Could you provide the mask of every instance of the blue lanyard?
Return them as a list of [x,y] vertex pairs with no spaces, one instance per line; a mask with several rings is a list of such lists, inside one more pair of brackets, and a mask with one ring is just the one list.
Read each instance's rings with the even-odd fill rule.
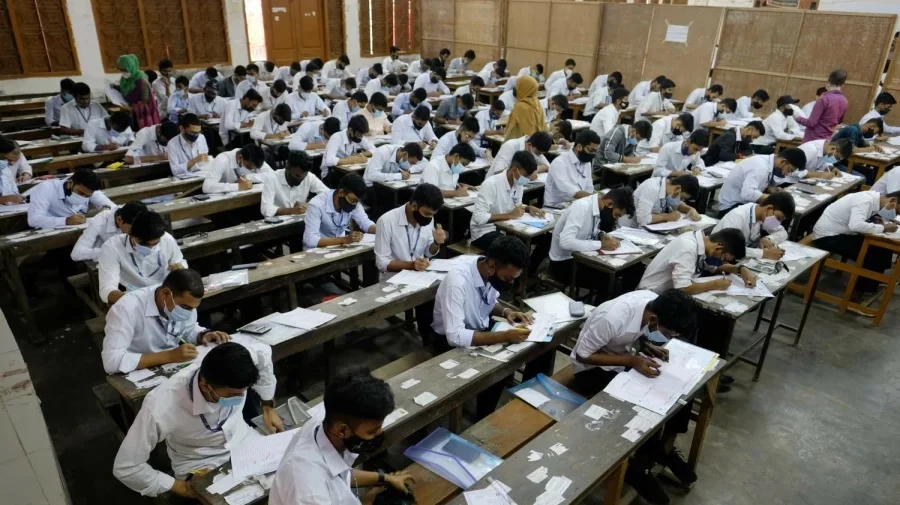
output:
[[421,227],[418,227],[414,242],[410,233],[410,226],[407,226],[406,230],[408,242],[410,257],[410,261],[415,261],[415,248],[419,241],[421,233]]
[[333,225],[336,229],[340,229],[343,232],[349,223],[351,216],[348,214],[347,222],[344,222],[343,217],[344,213],[341,211],[337,212],[339,220],[336,223],[334,219],[334,215],[332,215],[331,220]]
[[[211,432],[216,433],[222,431],[223,424],[221,415],[218,421],[218,425],[214,428],[210,427],[210,426],[206,418],[202,413],[199,416],[205,428]],[[194,381],[197,377],[199,370],[194,372],[194,373],[191,379],[188,384],[189,399],[193,402],[193,392],[192,385]],[[227,411],[224,417],[227,420],[230,416],[233,410],[233,407],[228,407]]]
[[180,134],[179,137],[179,145],[183,153],[189,162],[192,158],[189,153],[185,148],[185,144],[182,136]]
[[[161,252],[158,252],[158,256],[157,259],[158,263],[158,267],[152,273],[145,277],[141,271],[140,267],[136,261],[133,253],[129,253],[130,258],[135,268],[139,275],[143,278],[153,277],[163,266],[161,258]],[[125,242],[124,243],[125,247],[127,247],[129,237],[127,234],[124,238]]]

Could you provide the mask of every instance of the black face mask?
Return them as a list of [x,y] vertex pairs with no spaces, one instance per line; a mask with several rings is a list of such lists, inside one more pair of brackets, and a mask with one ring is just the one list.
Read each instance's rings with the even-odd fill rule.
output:
[[413,213],[414,219],[419,226],[426,226],[432,223],[432,217],[427,217],[423,215],[416,209]]
[[285,173],[285,179],[287,183],[290,187],[297,187],[302,183],[306,176],[300,177],[296,177],[290,172],[286,170]]
[[489,280],[489,282],[494,289],[501,293],[507,292],[512,286],[512,284],[505,282],[501,279],[493,275]]
[[794,113],[794,112],[793,108],[789,108],[787,109],[782,111],[785,116],[788,117],[793,115]]
[[214,101],[217,95],[215,94],[206,94],[204,95],[207,102],[211,102]]
[[867,132],[862,134],[865,139],[872,139],[875,135],[874,131],[871,131],[871,130]]
[[617,221],[613,213],[613,209],[606,207],[600,210],[600,222],[599,226],[600,230],[606,233],[613,231],[615,227]]
[[763,106],[763,104],[758,102],[751,102],[753,108],[756,109],[761,109]]
[[670,99],[673,97],[673,93],[671,92],[664,92],[663,94],[664,98],[669,99]]
[[888,114],[891,110],[892,109],[887,109],[885,110],[879,111],[879,114],[883,116]]
[[196,142],[199,137],[199,133],[190,133],[186,132],[183,134],[184,138],[190,142]]
[[580,151],[582,152],[577,152],[576,155],[579,161],[583,163],[591,162],[594,158],[595,154],[593,153],[588,153],[584,151]]
[[436,84],[440,81],[439,80],[438,78],[431,77],[433,78],[430,78],[431,83]]
[[683,134],[683,132],[681,128],[673,127],[672,130],[672,134],[677,136]]
[[420,124],[414,121],[413,120],[413,125],[416,130],[421,130],[423,127],[424,129],[425,124]]
[[359,455],[370,454],[378,450],[384,442],[385,435],[383,432],[372,439],[364,439],[355,434],[354,434],[349,438],[344,440],[344,444],[346,449],[351,452]]
[[607,82],[608,88],[612,88],[616,86],[616,81],[612,80],[608,80]]
[[355,209],[357,204],[352,203],[347,200],[345,196],[338,199],[342,211],[347,213],[351,212]]
[[357,143],[361,142],[362,138],[362,136],[356,137],[358,136],[352,135],[351,136],[351,131],[348,131],[347,136],[349,140],[353,143]]
[[168,143],[168,139],[167,139],[163,137],[158,137],[157,140],[158,144],[163,147],[166,147]]

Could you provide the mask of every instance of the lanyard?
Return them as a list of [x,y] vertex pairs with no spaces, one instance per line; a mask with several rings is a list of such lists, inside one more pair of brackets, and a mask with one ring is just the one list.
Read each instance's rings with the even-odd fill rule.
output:
[[189,152],[185,148],[185,143],[182,136],[179,135],[179,144],[182,151],[185,156],[187,161],[190,161],[192,158]]
[[82,118],[85,123],[89,122],[92,116],[92,110],[93,110],[91,105],[88,106],[88,114],[86,118],[82,112],[81,113],[81,108],[76,105],[75,109],[79,114]]
[[417,227],[417,230],[414,242],[410,233],[410,226],[407,226],[406,230],[408,242],[410,258],[410,262],[415,260],[415,248],[419,241],[421,233],[421,227]]
[[[222,431],[223,424],[221,415],[215,428],[211,428],[206,418],[202,413],[199,416],[205,428],[211,432],[216,433]],[[194,373],[191,379],[188,384],[189,399],[193,402],[193,390],[192,385],[194,381],[197,377],[199,370],[194,372]],[[228,407],[227,411],[224,417],[227,420],[230,416],[233,410],[233,407]]]
[[[136,261],[133,253],[129,253],[132,262],[136,270],[141,277],[151,277],[157,273],[162,267],[161,252],[158,252],[157,260],[158,264],[157,268],[151,273],[147,276],[144,276],[139,265],[138,265]],[[124,243],[123,245],[127,248],[129,238],[127,234],[124,238]]]
[[344,211],[337,211],[336,213],[338,216],[338,220],[336,223],[332,214],[331,218],[332,223],[336,230],[340,229],[342,233],[346,228],[349,223],[351,217],[348,213],[348,217],[345,223],[343,219]]

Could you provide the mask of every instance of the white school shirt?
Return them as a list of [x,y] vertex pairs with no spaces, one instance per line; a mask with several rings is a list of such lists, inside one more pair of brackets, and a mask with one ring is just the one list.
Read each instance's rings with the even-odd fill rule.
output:
[[270,87],[263,83],[261,83],[258,77],[256,83],[251,83],[248,77],[235,86],[235,96],[238,100],[242,98],[251,88],[255,90],[261,95]]
[[352,219],[364,233],[369,233],[370,227],[375,224],[367,215],[360,202],[350,213],[335,209],[333,199],[335,190],[328,190],[319,194],[310,201],[305,216],[305,228],[303,238],[304,249],[311,249],[316,248],[320,238],[335,238],[345,236]]
[[321,73],[322,76],[326,78],[332,78],[345,79],[353,76],[351,72],[346,67],[342,70],[337,67],[337,60],[333,59],[326,62],[323,66]]
[[[452,148],[458,144],[457,131],[451,131],[442,136],[438,141],[437,145],[433,151],[431,156],[446,156],[450,152]],[[486,149],[478,145],[474,138],[467,142],[468,145],[472,147],[476,154],[476,156],[484,158],[486,155]]]
[[[203,89],[209,80],[205,73],[205,70],[202,70],[195,73],[191,78],[189,82],[189,88]],[[218,82],[224,79],[223,73],[219,72],[216,78],[217,83]]]
[[[479,71],[477,75],[482,78],[483,82],[485,83],[485,87],[494,87],[498,78],[495,73],[493,66],[488,69],[483,69]],[[493,65],[490,62],[488,65]]]
[[[355,79],[358,87],[364,87],[369,82],[374,79],[369,74],[370,67],[362,67],[358,72]],[[385,74],[390,73],[389,71]]]
[[262,107],[265,111],[266,110],[274,109],[276,106],[287,102],[290,92],[286,90],[276,97],[272,95],[271,89],[269,87],[263,92],[261,94],[263,98]]
[[319,75],[309,73],[304,70],[302,70],[292,76],[290,84],[291,89],[295,92],[301,91],[300,80],[304,77],[308,75],[312,79],[313,83],[313,90],[315,91],[319,84]]
[[282,80],[285,84],[289,86],[292,82],[292,77],[290,73],[290,66],[284,66],[276,69],[273,77],[273,81],[278,80]]
[[259,81],[274,81],[274,76],[278,69],[278,67],[275,67],[272,72],[267,71],[265,65],[266,61],[261,60],[253,62],[259,67],[258,76]]
[[351,111],[348,105],[348,98],[343,100],[336,100],[333,106],[332,117],[336,117],[340,122],[342,130],[346,129],[350,119],[355,113]]
[[161,117],[163,120],[167,118],[172,122],[177,124],[179,117],[179,112],[183,110],[187,111],[190,105],[186,90],[180,91],[176,90],[173,91],[166,104],[166,115]]
[[618,123],[620,109],[614,104],[610,104],[606,106],[595,115],[590,124],[590,129],[594,131],[599,135],[602,136],[613,129]]
[[[461,96],[467,94],[472,94],[471,91],[470,84],[466,84],[463,86],[461,86],[456,89],[453,93],[454,96]],[[475,96],[473,93],[473,98],[475,98]]]
[[[528,135],[515,139],[510,139],[503,142],[485,176],[487,178],[495,174],[504,172],[510,165],[512,159],[516,152],[523,151],[529,136]],[[544,165],[549,167],[550,163],[545,156],[542,154],[534,157],[537,165]]]
[[608,74],[601,74],[596,76],[594,80],[591,83],[588,89],[588,96],[593,95],[602,88],[608,88]]
[[70,205],[66,200],[64,189],[67,179],[53,179],[41,182],[31,189],[29,194],[30,198],[27,214],[27,219],[29,227],[39,229],[54,228],[66,226],[66,218],[76,213],[85,215],[91,205],[99,209],[104,207],[115,208],[115,204],[99,190],[93,192],[87,203],[77,206]]
[[588,100],[585,104],[585,109],[583,115],[586,116],[598,113],[601,107],[611,104],[611,98],[608,92],[608,87],[604,86],[588,96]]
[[250,112],[244,110],[239,99],[235,98],[226,102],[219,126],[219,132],[223,145],[227,145],[230,141],[230,136],[232,133],[237,134],[242,127],[242,123],[250,119]]
[[656,256],[647,267],[637,289],[642,290],[649,290],[659,294],[671,288],[682,289],[692,285],[692,280],[705,258],[705,246],[704,235],[701,230],[682,233],[666,245]]
[[468,69],[468,65],[465,61],[463,57],[452,58],[447,68],[447,73],[461,74],[466,72]]
[[[242,419],[243,403],[230,409],[206,401],[199,390],[197,374],[201,363],[195,363],[165,381],[146,396],[139,412],[121,445],[114,461],[113,475],[129,488],[146,496],[156,496],[170,490],[174,483],[173,477],[150,466],[147,461],[159,442],[165,441],[175,478],[184,479],[194,470],[213,469],[230,460],[230,449],[238,446],[247,438],[261,436]],[[231,339],[246,348],[260,372],[260,379],[252,388],[265,400],[273,400],[276,383],[270,348],[240,335],[233,335]]]
[[292,92],[289,96],[286,101],[291,108],[292,112],[292,120],[300,120],[305,111],[310,116],[314,116],[320,113],[327,116],[330,112],[321,97],[314,93],[304,93]]
[[381,182],[398,180],[402,179],[400,167],[396,160],[397,151],[403,146],[387,144],[378,147],[368,162],[363,176],[367,186],[371,187],[376,182]]
[[883,133],[886,135],[895,135],[900,134],[900,127],[888,125],[885,120],[885,116],[884,116],[878,112],[873,108],[862,117],[857,123],[861,125],[872,119],[882,119],[883,123]]
[[759,137],[751,143],[755,145],[762,145],[766,146],[775,144],[777,140],[790,140],[801,135],[799,128],[795,120],[791,117],[785,116],[782,111],[775,109],[763,122],[765,129],[765,134]]
[[279,208],[292,208],[297,203],[306,203],[310,193],[320,194],[330,189],[317,177],[313,173],[308,173],[297,187],[292,187],[286,182],[285,169],[278,170],[259,174],[263,185],[261,200],[261,212],[264,217],[274,217]]
[[593,184],[591,166],[591,162],[581,163],[573,150],[556,157],[550,165],[545,187],[545,198],[544,205],[548,207],[557,207],[573,198],[578,191],[593,191]]
[[[236,159],[236,155],[240,153],[241,147],[230,151],[223,151],[215,157],[209,173],[205,178],[202,189],[203,193],[209,194],[214,193],[230,193],[239,191],[238,180],[238,167]],[[255,183],[262,183],[260,175],[272,171],[271,167],[265,162],[256,172],[251,172],[245,175],[247,179]]]
[[0,174],[0,195],[4,196],[19,195],[17,176],[24,174],[33,175],[32,168],[28,162],[24,154],[20,151],[19,159],[14,163],[7,166]]
[[271,110],[264,111],[254,118],[250,133],[250,138],[259,141],[265,140],[266,136],[270,134],[279,133],[284,131],[288,131],[288,122],[286,121],[279,126],[271,117],[273,111]]
[[549,258],[554,261],[563,261],[571,259],[573,252],[599,251],[603,245],[599,239],[601,233],[599,229],[600,221],[599,195],[595,194],[590,196],[576,200],[563,212],[553,230]]
[[642,120],[644,115],[656,112],[667,111],[673,111],[674,107],[670,100],[665,98],[662,92],[653,92],[648,95],[640,102],[635,111],[634,121]]
[[481,110],[474,115],[479,124],[479,131],[476,135],[473,140],[478,146],[485,132],[498,129],[496,125],[497,121],[490,116],[491,112],[488,108],[487,110]]
[[447,95],[451,94],[450,90],[442,80],[440,80],[436,83],[432,83],[430,79],[431,72],[420,74],[416,79],[413,88],[413,89],[424,88],[428,94],[438,91],[443,95]]
[[648,81],[641,81],[634,86],[631,91],[629,95],[629,102],[632,104],[640,104],[651,92],[651,81],[647,80]]
[[401,73],[407,65],[401,60],[399,58],[395,60],[388,56],[382,61],[382,68],[385,73]]
[[504,112],[512,110],[517,102],[517,98],[513,94],[514,89],[508,89],[501,94],[498,98],[501,102],[503,102],[505,107]]
[[680,140],[663,145],[659,152],[652,176],[658,176],[667,177],[674,171],[683,171],[688,170],[688,165],[704,168],[705,164],[699,152],[693,155],[686,155],[682,154],[683,141]]
[[409,77],[414,80],[423,73],[422,72],[421,60],[417,59],[410,64],[406,72]]
[[[762,226],[763,223],[756,219],[755,212],[757,207],[757,203],[748,203],[737,207],[729,212],[716,224],[711,233],[716,233],[725,229],[739,229],[745,238],[746,250],[746,258],[761,258],[763,254],[763,249],[756,247],[749,247],[761,238]],[[767,234],[767,238],[776,244],[786,241],[788,237],[787,233],[782,226],[780,226],[772,232]]]
[[60,110],[59,125],[62,127],[85,130],[90,120],[98,118],[105,118],[109,115],[105,108],[95,101],[91,101],[89,106],[84,109],[78,107],[75,99],[61,106]]
[[59,94],[57,94],[48,98],[45,102],[45,124],[49,126],[60,121],[60,110],[64,102]]
[[825,210],[814,226],[813,233],[816,239],[839,235],[851,235],[864,233],[875,234],[884,233],[884,225],[866,222],[880,210],[880,200],[881,194],[876,191],[862,191],[856,193],[852,193],[844,196],[829,205]]
[[78,239],[70,254],[73,261],[96,261],[99,257],[102,246],[109,238],[119,235],[121,232],[116,225],[115,216],[117,208],[104,210],[87,220],[87,226],[82,234]]
[[133,142],[126,153],[126,156],[158,156],[166,153],[166,147],[160,144],[158,141],[157,131],[158,125],[143,127],[135,134]]
[[133,140],[133,132],[129,126],[125,131],[117,133],[107,127],[105,118],[97,118],[89,121],[87,126],[83,135],[82,148],[85,152],[95,152],[98,146],[113,143],[120,147],[129,145]]
[[651,224],[652,220],[652,214],[660,214],[664,211],[666,195],[666,177],[654,176],[640,183],[633,195],[635,207],[635,212],[634,219],[638,225],[642,226]]
[[199,116],[217,114],[221,117],[225,112],[226,100],[221,97],[217,96],[211,102],[207,101],[205,95],[202,93],[192,94],[188,99],[188,112]]
[[420,129],[416,128],[411,114],[404,114],[396,119],[392,125],[391,134],[391,143],[397,145],[402,145],[411,142],[424,142],[430,144],[432,141],[437,140],[430,122],[426,122],[425,126]]
[[[175,79],[174,77],[165,78],[160,75],[151,85],[151,89],[154,94],[157,103],[160,116],[162,118],[167,115],[166,110],[169,97],[176,90]],[[168,80],[169,85],[167,93],[165,84]]]
[[386,98],[392,96],[391,88],[383,85],[383,77],[370,80],[365,86],[364,89],[365,94],[370,100],[375,93],[382,93]]
[[817,101],[818,100],[814,100],[810,102],[809,102],[802,107],[801,109],[805,116],[810,116]]
[[741,119],[752,119],[754,116],[752,110],[752,101],[751,97],[747,96],[742,96],[736,100],[737,105],[737,109],[733,115],[734,116]]
[[496,305],[499,295],[498,291],[488,282],[483,279],[477,268],[478,256],[460,261],[449,271],[437,290],[434,307],[432,329],[440,335],[444,335],[448,344],[454,347],[467,347],[471,345],[475,331],[484,331],[489,329],[491,325],[490,315]]
[[433,110],[431,104],[426,100],[415,106],[411,103],[410,98],[413,92],[408,92],[406,93],[401,93],[396,96],[394,100],[391,112],[392,117],[396,119],[403,115],[410,113],[419,106],[426,106],[429,110]]
[[269,505],[361,505],[351,486],[353,465],[358,455],[345,450],[343,455],[337,451],[326,436],[321,422],[310,421],[300,428],[291,441],[274,477],[268,499]]
[[665,144],[673,142],[681,142],[686,139],[686,132],[676,136],[672,131],[672,121],[677,118],[676,114],[658,119],[652,123],[652,134],[649,143],[649,147],[661,147]]
[[702,88],[697,88],[692,91],[685,100],[684,105],[694,105],[699,106],[707,102],[705,96],[706,88]]
[[339,160],[355,154],[367,151],[374,154],[375,148],[371,141],[367,137],[363,136],[361,141],[357,143],[350,141],[346,129],[333,134],[327,142],[321,165],[321,171],[323,178],[327,176],[330,167],[338,166]]
[[884,174],[870,189],[882,194],[889,194],[900,190],[900,170],[894,170],[892,169]]
[[195,142],[187,142],[182,134],[176,138],[169,141],[166,147],[170,168],[173,176],[185,175],[191,172],[200,170],[209,165],[210,162],[194,164],[190,172],[187,168],[187,163],[191,160],[202,154],[208,154],[208,149],[205,136],[201,133]]
[[436,186],[442,190],[455,190],[458,184],[459,174],[453,174],[444,156],[432,156],[428,163],[423,167],[421,182],[431,184]]
[[169,272],[169,266],[173,264],[180,264],[183,268],[187,268],[187,264],[176,241],[167,231],[161,238],[157,251],[144,258],[138,256],[129,236],[124,234],[114,237],[103,244],[98,260],[99,280],[99,293],[102,300],[106,301],[112,291],[118,290],[120,285],[125,287],[126,292],[139,288],[162,283],[165,279]]
[[545,89],[549,89],[556,81],[560,80],[564,81],[571,75],[572,71],[566,68],[565,68],[552,72],[548,77],[545,82]]
[[579,96],[581,94],[576,90],[569,90],[566,79],[558,79],[551,85],[546,87],[547,91],[546,97],[552,97],[558,95],[568,96],[571,95],[575,96]]
[[[582,328],[575,346],[569,356],[576,374],[597,367],[580,362],[577,358],[588,359],[591,355],[599,353],[620,356],[635,354],[634,344],[641,337],[643,316],[647,305],[658,297],[653,291],[640,290],[630,292],[603,303],[592,312]],[[624,372],[626,368],[622,366],[600,366],[605,371]]]
[[332,99],[341,100],[346,99],[348,92],[344,86],[344,82],[339,79],[324,79],[325,94]]
[[299,128],[290,136],[289,151],[305,151],[309,143],[325,143],[328,141],[322,136],[321,129],[324,121],[311,121],[307,122],[303,122]]
[[700,105],[691,112],[694,118],[694,123],[696,127],[700,127],[704,124],[711,121],[715,121],[719,117],[718,106],[718,102],[714,102],[705,102]]
[[473,208],[470,223],[471,240],[475,240],[496,230],[496,224],[489,222],[491,214],[503,214],[511,212],[514,208],[522,204],[524,188],[514,183],[510,186],[507,174],[504,172],[488,177],[481,185]]
[[434,242],[433,234],[434,230],[434,219],[428,225],[422,226],[408,221],[406,215],[406,205],[404,204],[385,213],[378,220],[376,227],[376,234],[374,250],[376,267],[384,274],[383,279],[388,278],[395,273],[387,271],[388,264],[393,260],[406,261],[413,261],[417,258],[429,258],[433,256],[428,250]]
[[803,143],[798,147],[806,154],[806,164],[803,170],[796,174],[798,179],[803,178],[809,171],[823,171],[828,170],[828,165],[823,161],[824,153],[824,145],[829,139],[821,139]]
[[749,158],[734,166],[725,180],[719,194],[719,208],[723,210],[745,203],[755,203],[762,196],[764,191],[771,183],[773,179],[774,161],[774,155],[757,155]]

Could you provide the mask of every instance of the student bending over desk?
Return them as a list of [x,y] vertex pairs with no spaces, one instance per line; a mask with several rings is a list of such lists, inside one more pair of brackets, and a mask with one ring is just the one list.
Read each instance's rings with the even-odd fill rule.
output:
[[547,79],[545,83],[546,90],[558,80],[564,79],[572,75],[577,64],[573,58],[569,58],[565,60],[563,69],[552,72]]
[[446,77],[446,73],[444,69],[440,67],[432,67],[428,73],[424,73],[418,76],[414,82],[413,90],[423,88],[428,97],[437,97],[451,94],[449,88],[442,82]]
[[601,137],[600,146],[594,159],[594,169],[600,171],[604,165],[612,163],[640,163],[641,157],[636,155],[636,150],[639,142],[647,140],[651,134],[652,126],[646,121],[638,121],[632,125],[624,124],[615,126]]
[[734,167],[726,178],[719,194],[719,215],[724,216],[732,209],[742,204],[756,202],[761,204],[766,193],[773,193],[782,190],[775,185],[775,177],[784,179],[789,177],[801,167],[806,166],[806,157],[803,151],[798,148],[788,148],[775,155],[758,155],[745,160]]
[[706,103],[717,102],[724,92],[724,87],[720,84],[714,84],[707,88],[697,88],[692,91],[685,100],[682,108],[686,111],[691,111]]
[[209,80],[205,85],[200,93],[193,95],[188,98],[188,112],[197,115],[200,119],[221,118],[225,111],[226,100],[218,96],[216,84],[215,80]]
[[464,74],[468,69],[469,64],[476,58],[476,53],[470,49],[465,52],[463,56],[452,59],[447,69],[449,73],[460,74]]
[[321,165],[322,180],[329,181],[328,177],[331,167],[366,163],[375,151],[375,147],[370,140],[365,137],[369,130],[368,122],[363,116],[357,115],[350,119],[347,129],[337,132],[330,136],[326,145]]
[[391,123],[387,117],[388,102],[385,94],[379,91],[369,95],[368,103],[361,104],[361,110],[357,113],[366,119],[369,126],[369,131],[365,134],[370,137],[383,135],[391,133]]
[[701,154],[702,150],[709,144],[708,130],[701,128],[691,133],[687,140],[678,140],[664,145],[659,151],[653,172],[653,176],[677,176],[689,174],[699,175],[701,169],[705,167]]
[[0,204],[18,204],[25,203],[24,197],[19,194],[18,183],[32,180],[32,168],[16,142],[0,134],[0,196]]
[[561,207],[565,202],[591,195],[594,189],[591,163],[599,149],[601,139],[594,131],[587,129],[578,134],[573,147],[571,151],[560,155],[551,163],[545,187],[544,207]]
[[793,174],[791,178],[802,179],[831,179],[841,175],[841,170],[834,166],[840,163],[844,163],[853,154],[853,144],[847,138],[829,142],[823,139],[806,142],[799,146],[806,156],[806,163],[804,168]]
[[305,117],[319,115],[328,116],[331,112],[322,99],[316,94],[313,79],[307,75],[300,79],[299,85],[300,89],[296,90],[290,94],[286,102],[292,108],[292,120],[298,120]]
[[60,81],[60,92],[47,98],[45,102],[45,124],[48,126],[58,126],[60,118],[61,107],[73,100],[74,94],[75,82],[69,78],[65,78]]
[[87,227],[78,239],[71,253],[71,260],[76,261],[96,261],[99,257],[103,244],[109,239],[123,233],[128,234],[135,218],[138,214],[148,210],[145,203],[138,201],[127,203],[123,206],[116,208],[104,210],[87,220]]
[[415,142],[419,143],[424,147],[429,146],[433,148],[437,145],[438,141],[430,122],[431,107],[425,101],[423,104],[418,106],[411,114],[405,114],[398,117],[393,123],[391,133],[391,144],[400,145],[410,142]]
[[650,152],[659,152],[663,145],[673,142],[679,142],[685,140],[693,132],[694,123],[692,114],[683,112],[675,116],[666,116],[659,119],[652,123],[652,132],[649,144]]
[[355,79],[358,86],[365,87],[371,80],[376,80],[385,73],[382,64],[376,63],[369,67],[362,67],[358,72]]
[[180,135],[175,139],[170,140],[166,147],[171,172],[173,176],[182,176],[202,169],[208,165],[209,161],[208,149],[205,137],[202,134],[200,119],[192,112],[181,116],[179,123]]
[[[398,94],[395,98],[391,112],[394,121],[404,115],[410,114],[420,106],[426,107],[429,112],[430,119],[431,104],[427,101],[427,95],[424,89],[419,88],[410,92]],[[392,126],[396,127],[396,124]]]
[[[475,202],[470,222],[471,244],[485,251],[493,241],[502,235],[493,223],[519,218],[527,212],[535,217],[543,217],[544,211],[536,207],[523,205],[522,201],[525,185],[537,179],[537,166],[533,156],[523,150],[514,154],[509,168],[486,179],[480,187]],[[539,264],[547,250],[535,251],[538,255],[532,255],[532,264]]]
[[641,183],[634,193],[635,208],[634,219],[634,225],[644,226],[656,223],[677,221],[682,218],[682,214],[687,214],[694,222],[700,219],[699,213],[692,207],[685,203],[698,195],[700,187],[698,180],[695,176],[687,174],[682,176],[651,177]]
[[440,125],[449,124],[456,125],[460,124],[462,119],[474,106],[474,100],[473,96],[469,94],[454,96],[443,100],[435,112],[434,121],[436,125]]
[[459,87],[452,93],[456,96],[459,96],[467,94],[471,94],[477,101],[478,95],[481,90],[485,85],[484,79],[477,75],[473,75],[468,84]]
[[224,146],[230,146],[232,137],[240,136],[240,129],[253,127],[253,119],[251,115],[257,108],[263,99],[255,89],[249,89],[242,98],[235,98],[228,100],[225,106],[219,126],[219,134]]
[[770,154],[774,153],[774,146],[778,140],[790,141],[796,139],[802,135],[801,131],[794,118],[793,119],[794,111],[792,105],[799,101],[789,95],[785,95],[778,98],[776,102],[776,110],[769,114],[763,122],[765,133],[752,142],[754,152],[760,154]]
[[624,88],[617,88],[611,91],[609,104],[598,112],[591,121],[590,128],[598,134],[602,136],[616,127],[619,123],[619,118],[620,112],[627,109],[629,105],[628,98],[629,91]]
[[692,112],[695,124],[699,126],[725,126],[726,122],[725,118],[732,115],[737,108],[736,101],[732,98],[726,98],[720,101],[706,102],[694,109]]
[[367,164],[363,175],[367,186],[371,187],[374,182],[408,180],[413,170],[420,171],[424,168],[419,164],[425,159],[421,148],[418,143],[410,142],[403,146],[397,146],[388,144],[377,147],[374,155]]
[[[503,101],[495,100],[491,105],[489,109],[478,111],[474,116],[478,122],[479,130],[474,140],[481,143],[484,136],[496,135],[503,136],[502,125],[497,124],[500,119],[504,115],[504,111],[508,109],[511,110],[511,107],[507,108]],[[491,152],[489,148],[488,153]]]
[[386,97],[396,95],[400,89],[399,81],[396,74],[388,74],[383,76],[375,78],[367,82],[363,89],[366,94],[370,99],[373,98],[376,93],[381,93],[387,102]]
[[[350,173],[343,176],[338,185],[338,189],[322,192],[310,201],[306,214],[303,241],[305,249],[355,243],[361,241],[363,233],[376,233],[376,226],[367,215],[361,203],[367,192],[364,180],[358,174]],[[348,235],[346,234],[352,219],[361,231],[353,231]]]
[[459,175],[475,158],[475,153],[471,145],[465,143],[454,145],[446,156],[433,156],[423,169],[421,181],[434,185],[441,189],[443,196],[447,198],[467,196],[469,189],[475,189],[470,186],[458,182]]
[[762,122],[758,121],[752,121],[743,127],[728,128],[710,145],[706,153],[701,156],[705,166],[712,166],[720,162],[730,162],[742,157],[747,157],[752,155],[752,151],[751,142],[765,133],[765,128]]
[[738,119],[750,119],[754,118],[754,111],[760,110],[769,101],[770,97],[766,90],[762,89],[757,89],[751,97],[745,96],[739,97],[736,102],[737,104],[737,109],[733,115]]
[[337,118],[340,121],[341,129],[346,128],[349,121],[352,116],[360,112],[361,109],[367,107],[369,100],[368,96],[363,91],[356,91],[344,99],[335,101],[331,117]]
[[307,207],[307,203],[310,193],[320,194],[330,190],[315,174],[310,172],[313,164],[311,159],[304,151],[290,152],[286,168],[261,174],[263,189],[261,197],[261,214],[267,218],[282,215],[305,214]]
[[847,125],[836,132],[831,139],[833,141],[844,139],[850,140],[853,145],[855,153],[873,152],[884,152],[881,147],[870,142],[883,131],[883,120],[880,118],[873,118],[868,120],[864,123]]
[[265,160],[265,153],[258,145],[250,143],[241,148],[225,151],[216,156],[212,169],[204,180],[202,188],[203,193],[228,193],[240,191],[246,191],[252,189],[254,183],[262,182],[261,174],[273,172],[271,168]]
[[658,90],[647,95],[642,101],[638,102],[631,101],[630,103],[638,103],[634,116],[634,121],[639,121],[643,116],[656,114],[666,112],[670,113],[675,112],[675,107],[670,101],[674,93],[676,85],[671,79],[666,79],[658,84]]
[[[869,119],[882,118],[890,112],[892,108],[897,102],[893,95],[887,92],[882,92],[875,98],[874,107],[860,119],[859,124],[865,124]],[[900,127],[896,126],[892,126],[883,121],[883,132],[887,135],[896,135],[900,134]]]
[[466,116],[461,122],[459,128],[455,131],[448,132],[441,137],[431,156],[444,156],[449,153],[452,147],[462,143],[467,144],[472,147],[477,157],[485,158],[489,163],[493,158],[490,149],[481,147],[475,139],[478,135],[480,128],[478,120],[471,116]]
[[324,122],[320,121],[313,121],[305,122],[290,136],[289,149],[292,152],[300,152],[308,150],[316,150],[325,149],[330,138],[335,134],[341,131],[341,124],[339,119],[335,117],[329,117]]
[[726,214],[713,229],[712,233],[716,233],[724,229],[730,228],[740,230],[745,239],[746,249],[746,257],[751,258],[763,258],[775,260],[781,259],[785,252],[776,245],[788,239],[788,235],[783,226],[784,221],[790,223],[795,207],[795,203],[792,195],[787,192],[780,192],[766,196],[762,203],[749,203],[736,207]]
[[524,136],[514,139],[506,140],[501,146],[493,160],[491,165],[486,174],[485,178],[505,171],[510,165],[511,161],[516,153],[521,152],[525,152],[529,154],[534,158],[537,165],[537,172],[540,173],[548,172],[550,163],[544,155],[551,150],[553,143],[551,136],[546,132],[540,131],[528,136]]
[[68,179],[53,179],[41,182],[30,191],[30,202],[27,213],[29,227],[41,229],[80,225],[86,222],[85,215],[92,204],[96,209],[109,208],[116,208],[115,204],[100,191],[101,185],[99,178],[91,169],[77,169]]
[[139,159],[141,163],[164,161],[168,159],[166,148],[169,141],[174,139],[179,136],[178,124],[166,121],[158,125],[147,126],[141,129],[135,134],[133,142],[126,153],[124,161],[128,164],[135,164]]
[[79,136],[83,135],[88,123],[93,119],[100,118],[104,118],[109,115],[105,108],[97,102],[92,100],[90,87],[86,83],[80,82],[75,84],[73,89],[75,99],[61,106],[59,123],[61,134]]

